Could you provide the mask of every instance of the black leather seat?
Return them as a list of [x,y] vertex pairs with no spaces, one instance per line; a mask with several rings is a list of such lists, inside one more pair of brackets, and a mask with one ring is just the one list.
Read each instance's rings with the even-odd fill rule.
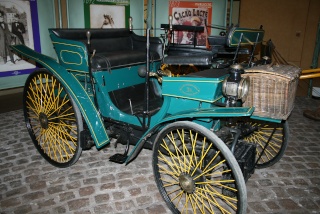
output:
[[[175,36],[173,32],[177,31],[187,31],[193,33],[193,44],[188,44],[170,43],[167,50],[167,55],[164,59],[164,63],[170,65],[185,65],[189,66],[190,65],[207,67],[211,67],[212,63],[212,52],[207,50],[205,46],[199,46],[197,43],[197,34],[205,31],[203,26],[174,25],[172,25],[172,32],[171,36]],[[170,29],[170,25],[166,24],[162,24],[160,28],[166,29]]]
[[[146,63],[146,46],[147,38],[144,36],[139,36],[129,30],[129,29],[122,28],[120,29],[50,29],[56,36],[64,39],[80,41],[87,45],[87,31],[90,31],[91,37],[90,41],[91,43],[91,52],[95,51],[92,61],[91,67],[93,71],[110,70],[114,68],[133,66],[131,65]],[[163,44],[161,39],[157,37],[150,37],[150,60],[157,61],[162,60],[163,56]]]

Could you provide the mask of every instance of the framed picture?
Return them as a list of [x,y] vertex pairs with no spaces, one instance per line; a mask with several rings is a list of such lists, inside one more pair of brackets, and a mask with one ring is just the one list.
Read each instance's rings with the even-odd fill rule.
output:
[[9,45],[23,44],[39,52],[41,51],[40,44],[39,25],[38,21],[37,4],[36,0],[24,1],[26,0],[1,0],[0,3],[0,77],[4,77],[22,75],[31,73],[36,67],[36,65],[31,64],[23,60],[13,53],[10,49]]
[[130,13],[129,0],[103,0],[105,1],[97,0],[85,0],[84,3],[85,25],[86,28],[124,28],[129,26],[128,20]]
[[185,1],[169,0],[169,15],[173,16],[172,25],[177,25],[203,26],[205,28],[203,33],[197,33],[185,31],[175,31],[174,40],[173,42],[179,44],[187,44],[194,45],[194,39],[196,36],[196,46],[207,46],[207,35],[210,35],[210,27],[208,30],[205,25],[211,25],[212,9],[212,2],[199,2]]

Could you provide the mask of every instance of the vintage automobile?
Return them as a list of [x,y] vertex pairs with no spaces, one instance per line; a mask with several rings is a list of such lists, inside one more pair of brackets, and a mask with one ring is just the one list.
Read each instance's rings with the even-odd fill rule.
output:
[[[111,156],[110,161],[128,164],[135,159],[143,148],[153,149],[153,167],[156,184],[164,200],[173,213],[246,213],[247,197],[245,182],[253,172],[255,168],[271,166],[281,158],[287,146],[289,131],[286,119],[292,109],[292,105],[288,106],[286,112],[279,117],[279,111],[264,115],[255,114],[255,106],[250,104],[244,105],[250,97],[250,87],[257,87],[250,76],[250,72],[237,63],[225,69],[208,68],[199,72],[173,77],[165,63],[164,44],[160,37],[150,37],[148,29],[147,36],[140,36],[127,29],[49,29],[51,39],[59,61],[35,51],[23,45],[12,46],[13,50],[22,57],[36,62],[42,68],[30,74],[25,84],[23,99],[25,122],[33,143],[41,155],[50,163],[57,167],[68,167],[76,163],[83,151],[94,146],[99,149],[109,144],[112,138],[116,145],[120,143],[125,145],[125,152]],[[263,30],[236,28],[227,37],[230,46],[238,47],[243,43],[257,43],[262,41]]]

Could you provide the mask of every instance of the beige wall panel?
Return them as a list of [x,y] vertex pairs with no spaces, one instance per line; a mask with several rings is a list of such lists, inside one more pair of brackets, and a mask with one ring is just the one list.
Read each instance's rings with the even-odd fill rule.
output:
[[[303,69],[309,69],[311,64],[314,50],[318,22],[320,18],[320,0],[270,0],[266,1],[258,0],[241,0],[240,13],[240,25],[243,27],[258,27],[259,25],[263,25],[265,30],[265,41],[272,39],[277,49],[286,60],[299,66]],[[297,94],[299,96],[306,96],[308,91],[309,80],[304,80],[299,83]],[[313,79],[313,86],[320,87],[320,78]]]
[[301,54],[303,46],[304,34],[306,24],[309,5],[309,0],[270,0],[266,1],[258,0],[242,0],[240,8],[240,25],[244,27],[258,27],[262,24],[265,31],[265,41],[270,39],[275,43],[276,48],[287,61],[294,62],[300,66]]
[[[312,62],[313,54],[315,46],[317,30],[318,23],[320,20],[320,1],[318,0],[311,0],[308,15],[305,33],[304,43],[301,60],[301,67],[304,69],[309,69]],[[319,61],[318,66],[320,66],[320,62]]]

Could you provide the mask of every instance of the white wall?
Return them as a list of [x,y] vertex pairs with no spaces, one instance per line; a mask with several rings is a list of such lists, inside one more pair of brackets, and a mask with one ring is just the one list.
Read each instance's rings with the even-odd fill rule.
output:
[[[141,30],[135,30],[135,33],[142,35],[144,34],[144,30],[142,30],[144,26],[144,0],[130,0],[130,15],[133,19],[133,27],[136,29],[141,29]],[[84,17],[83,10],[84,12],[83,4],[79,4],[79,0],[69,0],[68,3],[69,14],[68,12],[69,20],[69,28],[79,28],[84,27]],[[168,18],[169,10],[168,12],[169,4],[169,0],[155,0],[155,24],[154,28],[156,29],[155,34],[156,36],[160,36],[163,31],[159,29],[161,24],[168,23]],[[200,0],[206,2],[212,2],[213,4],[212,20],[211,21],[212,24],[226,26],[226,4],[227,0]],[[216,29],[212,29],[211,34],[215,35],[219,34],[220,30]],[[186,1],[195,1],[193,0],[183,0]]]
[[56,57],[54,49],[50,39],[48,29],[50,28],[54,28],[56,24],[55,21],[54,4],[54,0],[38,0],[37,3],[38,9],[39,25],[40,41],[41,49],[41,53],[42,53],[51,57]]
[[[55,21],[54,0],[38,0],[37,3],[38,8],[39,26],[40,37],[41,53],[42,53],[51,57],[56,58],[56,55],[51,42],[48,31],[49,28],[55,28],[56,24]],[[68,22],[69,28],[84,28],[84,6],[83,1],[75,0],[67,0],[68,16]],[[133,28],[142,30],[134,30],[139,35],[143,35],[145,31],[141,29],[144,27],[144,0],[130,0],[130,14],[133,18]],[[155,29],[155,36],[159,36],[164,32],[159,29],[161,24],[168,23],[168,16],[169,0],[155,0]],[[206,2],[212,2],[213,4],[212,24],[225,26],[226,8],[226,4],[227,0],[200,0]],[[0,89],[18,87],[23,86],[28,75],[20,75],[16,76],[0,78]],[[220,30],[212,29],[211,34],[215,35],[219,34]],[[190,0],[183,0],[188,1]]]
[[68,19],[68,24],[69,28],[83,28],[84,26],[84,5],[82,1],[76,0],[69,0],[67,1]]
[[[48,28],[55,27],[54,0],[38,0],[38,10],[40,30],[41,50],[42,53],[55,58],[56,56],[52,46],[51,41],[49,37]],[[68,22],[69,28],[84,28],[84,4],[79,2],[79,0],[67,0],[68,16]],[[133,25],[135,29],[141,29],[141,30],[135,30],[135,33],[142,35],[144,34],[144,30],[142,30],[144,26],[144,12],[143,10],[144,0],[130,0],[130,15],[133,19]],[[161,24],[168,23],[168,14],[169,0],[155,0],[155,35],[158,36],[163,32],[159,29]],[[213,4],[212,20],[211,22],[212,24],[225,26],[226,22],[225,18],[226,4],[226,0],[200,0],[206,2],[212,2]],[[215,35],[219,34],[220,30],[216,29],[212,29],[211,34]]]
[[143,31],[144,21],[144,13],[143,9],[144,5],[144,0],[130,0],[130,15],[133,19],[133,28],[136,29],[140,29],[138,30],[134,30],[135,33],[139,35],[144,35],[144,29]]

